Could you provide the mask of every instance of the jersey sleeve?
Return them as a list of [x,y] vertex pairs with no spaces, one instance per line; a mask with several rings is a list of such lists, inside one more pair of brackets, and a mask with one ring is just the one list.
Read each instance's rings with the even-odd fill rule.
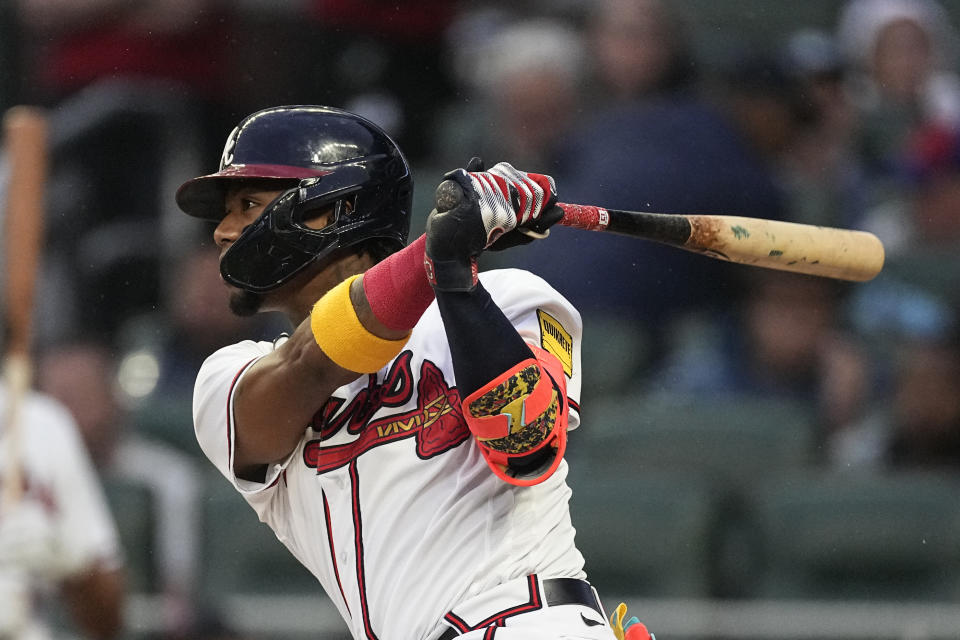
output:
[[542,348],[556,357],[562,365],[567,379],[567,393],[570,409],[568,423],[568,431],[577,428],[580,422],[580,394],[582,382],[580,361],[581,355],[582,321],[579,313],[575,307],[543,279],[529,272],[516,269],[502,269],[479,274],[484,286],[524,340]]
[[244,341],[219,350],[207,358],[201,367],[195,385],[193,403],[194,428],[198,442],[205,455],[239,492],[249,498],[274,485],[291,458],[269,466],[264,482],[251,481],[237,477],[233,469],[235,436],[234,395],[238,384],[251,365],[274,349],[273,343],[265,342]]
[[123,561],[116,524],[97,474],[74,420],[67,410],[51,399],[41,399],[34,406],[30,424],[40,426],[48,438],[48,445],[56,450],[49,453],[54,457],[56,468],[50,484],[57,507],[56,536],[66,566],[75,572],[95,567],[109,570],[119,568]]

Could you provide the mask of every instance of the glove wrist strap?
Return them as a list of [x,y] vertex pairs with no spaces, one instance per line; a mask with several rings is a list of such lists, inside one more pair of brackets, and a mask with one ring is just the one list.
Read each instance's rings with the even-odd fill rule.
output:
[[478,266],[476,257],[469,257],[447,260],[434,260],[428,255],[424,253],[424,267],[430,284],[436,291],[457,292],[468,292],[473,290],[478,282]]

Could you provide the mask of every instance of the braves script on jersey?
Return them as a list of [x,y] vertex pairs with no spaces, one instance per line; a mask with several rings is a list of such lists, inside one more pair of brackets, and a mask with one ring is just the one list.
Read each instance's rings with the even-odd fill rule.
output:
[[[576,548],[567,506],[566,461],[546,482],[524,489],[498,480],[482,458],[462,418],[451,357],[435,302],[418,322],[404,350],[384,369],[339,388],[317,413],[289,458],[271,468],[263,484],[237,479],[232,470],[232,394],[247,367],[275,347],[270,342],[242,342],[217,351],[205,362],[198,377],[193,407],[197,436],[205,453],[291,551],[318,579],[357,638],[427,638],[435,636],[446,612],[505,581],[535,573],[545,577],[584,577],[582,556]],[[564,365],[570,406],[569,429],[577,427],[580,384],[580,318],[578,312],[543,280],[524,271],[499,270],[480,274],[484,285],[524,339],[555,354]]]

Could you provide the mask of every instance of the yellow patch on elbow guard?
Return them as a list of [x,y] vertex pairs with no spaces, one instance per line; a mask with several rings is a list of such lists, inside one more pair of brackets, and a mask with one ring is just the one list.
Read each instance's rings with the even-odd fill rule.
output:
[[[512,415],[515,410],[515,407],[507,411],[505,409],[530,395],[534,388],[540,381],[541,376],[539,365],[533,363],[510,375],[469,402],[469,411],[472,416],[478,418],[505,413]],[[515,420],[513,424],[519,424]]]
[[470,419],[478,423],[502,416],[506,417],[507,429],[494,437],[479,437],[481,442],[492,449],[506,454],[519,454],[532,450],[548,436],[556,422],[559,409],[559,398],[548,379],[543,376],[539,365],[531,363],[503,379],[490,388],[470,400],[467,406]]
[[358,317],[350,297],[350,285],[359,276],[355,275],[337,285],[318,300],[311,311],[310,324],[316,343],[332,361],[342,368],[359,373],[373,373],[378,371],[399,354],[410,335],[398,340],[388,340],[375,335],[364,327]]
[[558,408],[559,404],[557,400],[556,392],[553,392],[551,402],[546,411],[542,413],[531,421],[526,423],[520,422],[515,423],[517,427],[511,429],[511,434],[502,438],[483,440],[483,443],[492,449],[507,454],[520,454],[531,451],[547,438],[556,422]]

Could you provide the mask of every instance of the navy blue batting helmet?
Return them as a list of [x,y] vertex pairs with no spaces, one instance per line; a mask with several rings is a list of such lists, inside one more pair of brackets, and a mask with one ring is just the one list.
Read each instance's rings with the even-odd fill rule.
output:
[[[403,247],[409,230],[413,188],[410,166],[394,141],[377,125],[358,115],[332,107],[300,105],[274,107],[257,112],[244,119],[228,137],[218,172],[188,180],[177,190],[176,201],[182,210],[192,216],[219,222],[225,215],[224,197],[230,182],[246,179],[275,179],[285,186],[295,185],[266,207],[258,219],[246,228],[221,259],[221,273],[229,284],[255,292],[266,292],[283,284],[304,268],[338,248],[351,246],[369,239],[379,238]],[[333,209],[333,219],[321,230],[305,225],[320,209]]]

